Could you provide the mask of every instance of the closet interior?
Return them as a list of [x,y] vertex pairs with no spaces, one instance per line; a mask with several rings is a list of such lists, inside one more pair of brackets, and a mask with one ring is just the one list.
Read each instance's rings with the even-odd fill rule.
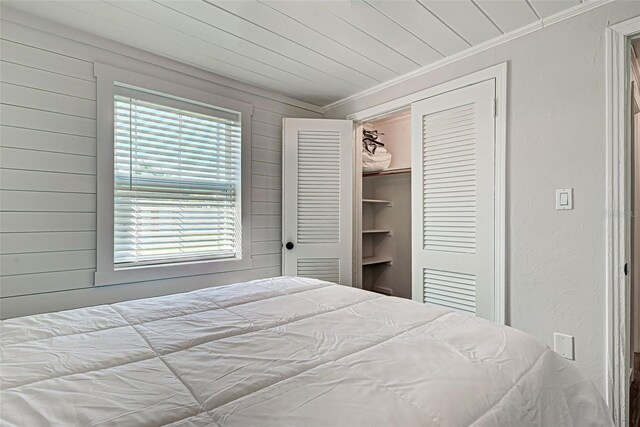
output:
[[[411,298],[411,139],[410,110],[406,109],[377,119],[361,122],[357,129],[356,148],[355,207],[356,223],[354,240],[356,253],[356,284],[363,289],[404,298]],[[391,154],[391,163],[385,168],[378,171],[363,171],[363,160],[380,157],[380,146],[370,142],[368,152],[362,139],[371,137],[373,131],[374,140],[383,144],[384,150]],[[378,155],[370,153],[376,146]]]

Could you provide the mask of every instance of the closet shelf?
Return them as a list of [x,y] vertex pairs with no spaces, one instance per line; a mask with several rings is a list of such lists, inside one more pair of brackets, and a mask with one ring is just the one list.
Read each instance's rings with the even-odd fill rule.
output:
[[362,265],[364,266],[369,265],[384,264],[393,262],[391,257],[377,256],[372,256],[370,257],[363,257],[362,260]]
[[371,291],[374,292],[388,296],[393,296],[393,292],[392,288],[374,285],[370,287]]
[[387,200],[368,199],[367,199],[362,199],[363,204],[364,203],[377,204],[385,204],[389,206],[393,205],[392,204],[392,202]]
[[391,232],[391,230],[385,229],[368,229],[364,230],[363,228],[362,233],[365,234],[390,234]]
[[363,173],[363,177],[376,176],[392,175],[399,174],[411,173],[411,168],[402,168],[400,169],[391,169],[379,171],[380,172]]

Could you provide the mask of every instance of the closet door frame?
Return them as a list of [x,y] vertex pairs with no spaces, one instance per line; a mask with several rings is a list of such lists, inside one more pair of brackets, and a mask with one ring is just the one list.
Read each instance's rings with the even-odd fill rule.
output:
[[[493,66],[399,98],[378,105],[347,116],[347,119],[353,120],[357,125],[364,121],[372,120],[406,108],[415,102],[489,80],[495,80],[495,168],[494,191],[495,200],[494,213],[494,237],[495,305],[494,321],[499,324],[508,324],[506,312],[506,168],[507,86],[507,61]],[[354,197],[354,207],[360,200]],[[354,171],[358,169],[354,162]],[[353,159],[357,162],[357,155]]]

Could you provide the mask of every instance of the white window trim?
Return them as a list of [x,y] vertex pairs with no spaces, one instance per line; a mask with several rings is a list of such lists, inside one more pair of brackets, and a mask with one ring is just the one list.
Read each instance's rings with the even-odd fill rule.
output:
[[[251,245],[251,117],[254,109],[251,105],[209,93],[179,84],[94,62],[94,74],[97,79],[97,252],[95,286],[111,285],[242,270],[252,268]],[[114,139],[114,120],[113,105],[115,82],[162,94],[166,94],[192,101],[240,112],[242,129],[241,144],[242,156],[241,161],[242,245],[242,260],[206,260],[115,269],[114,264]]]

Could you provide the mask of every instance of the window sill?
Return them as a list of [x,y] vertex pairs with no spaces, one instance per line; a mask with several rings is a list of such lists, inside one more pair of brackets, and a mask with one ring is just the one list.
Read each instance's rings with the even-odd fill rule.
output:
[[117,269],[105,271],[96,271],[94,286],[104,286],[167,279],[190,276],[220,273],[248,269],[252,268],[253,264],[252,257],[239,260],[208,260],[159,265],[154,265]]

